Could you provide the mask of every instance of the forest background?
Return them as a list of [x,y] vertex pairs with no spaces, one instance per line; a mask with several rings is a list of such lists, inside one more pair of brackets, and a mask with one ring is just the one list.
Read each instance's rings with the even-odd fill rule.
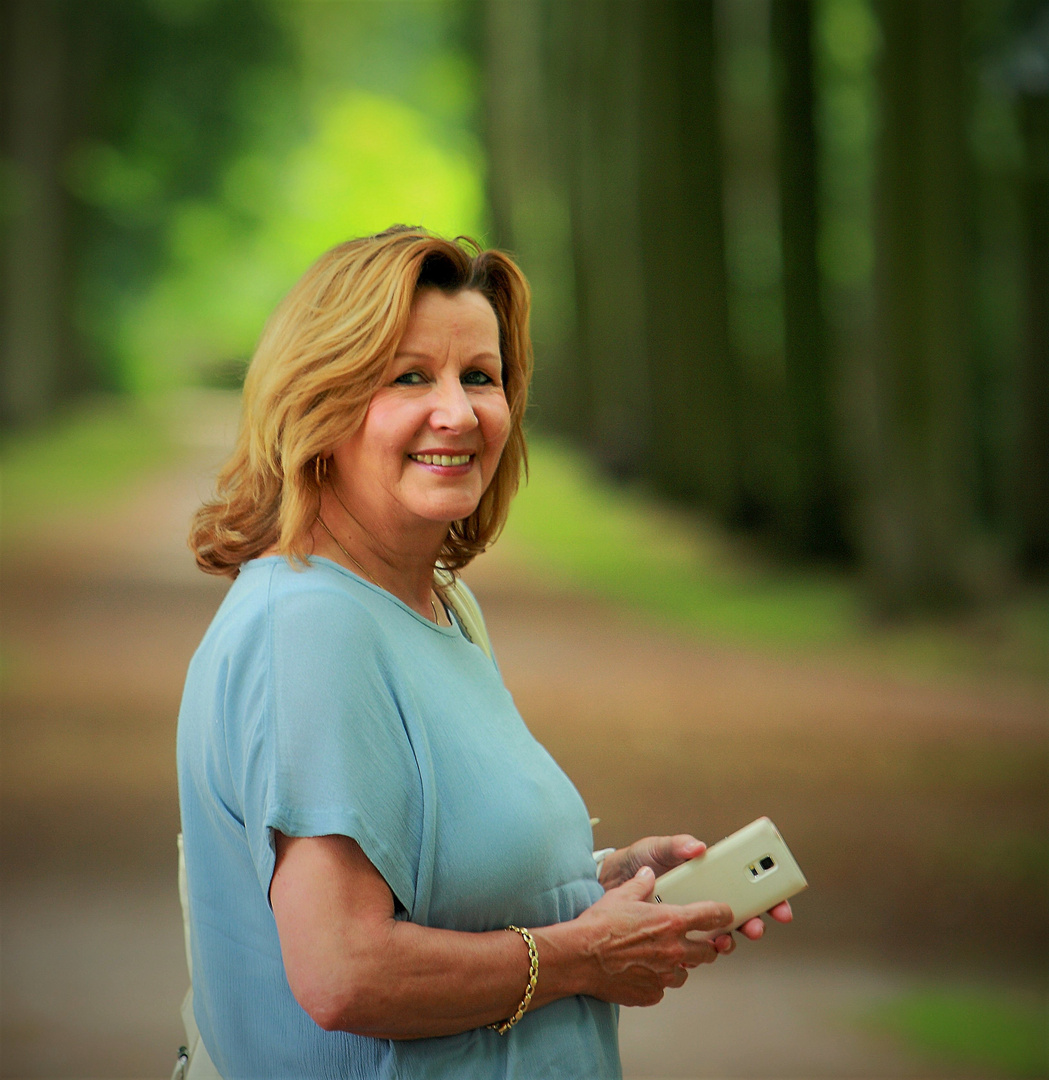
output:
[[[991,685],[1040,703],[1040,735],[1018,749],[989,729],[974,743],[945,738],[899,758],[903,787],[928,793],[943,850],[923,869],[916,836],[905,867],[911,892],[942,901],[940,939],[961,935],[984,903],[1002,903],[1012,915],[996,946],[1026,971],[1046,958],[1049,851],[1045,730],[1049,643],[1049,11],[1045,0],[9,0],[0,9],[0,198],[0,463],[3,469],[5,739],[6,844],[26,805],[17,768],[24,650],[10,630],[34,604],[25,551],[178,460],[204,416],[235,393],[266,315],[312,259],[331,244],[403,221],[516,252],[535,292],[531,481],[515,505],[504,545],[573,594],[610,600],[698,642],[962,687],[976,699]],[[933,1042],[956,1041],[1001,1003],[982,997],[918,1002]],[[960,854],[955,810],[967,801],[995,858],[977,875]],[[1030,1011],[1013,1043],[1036,1047],[1024,1057],[989,1057],[1016,1075],[1038,1075],[1047,1050]],[[870,939],[889,940],[916,911],[903,900]],[[847,797],[849,767],[814,754],[823,767]]]
[[310,259],[339,238],[374,231],[406,215],[438,231],[471,234],[516,252],[535,287],[538,366],[531,424],[586,451],[606,475],[642,485],[794,561],[846,565],[861,572],[870,609],[881,616],[1002,601],[1049,563],[1049,115],[1046,5],[1033,0],[869,4],[868,0],[684,2],[282,3],[263,0],[160,0],[78,3],[5,4],[1,421],[8,432],[42,423],[98,392],[139,395],[190,383],[236,384],[266,314]]

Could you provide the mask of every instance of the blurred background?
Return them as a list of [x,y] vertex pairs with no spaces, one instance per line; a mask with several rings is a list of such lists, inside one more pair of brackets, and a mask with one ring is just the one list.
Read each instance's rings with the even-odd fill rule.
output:
[[335,242],[402,222],[512,250],[533,284],[536,354],[530,477],[500,543],[466,572],[484,604],[502,669],[526,720],[576,782],[596,817],[598,847],[684,829],[712,842],[762,813],[776,820],[810,879],[792,927],[774,927],[652,1010],[624,1010],[622,1043],[627,1077],[1043,1077],[1049,1074],[1049,11],[1045,0],[8,0],[1,6],[0,459],[2,474],[0,1073],[3,1077],[165,1077],[174,1062],[186,981],[175,879],[174,725],[185,667],[226,586],[195,571],[183,538],[237,428],[237,389],[266,315],[315,256]]

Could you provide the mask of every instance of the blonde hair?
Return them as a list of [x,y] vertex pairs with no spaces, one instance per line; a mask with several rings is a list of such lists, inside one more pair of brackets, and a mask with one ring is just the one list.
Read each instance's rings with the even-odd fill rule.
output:
[[356,432],[407,327],[412,301],[421,288],[435,288],[450,294],[473,289],[486,296],[497,316],[505,391],[510,411],[510,433],[493,479],[471,516],[452,523],[438,563],[450,571],[459,570],[490,544],[501,531],[527,459],[523,422],[533,362],[528,321],[530,298],[528,284],[510,257],[461,236],[452,242],[415,227],[396,226],[372,237],[348,241],[323,254],[306,272],[269,319],[245,378],[241,424],[234,453],[218,476],[217,497],[201,506],[194,518],[189,542],[202,571],[235,577],[241,565],[275,544],[293,565],[304,564],[310,552],[310,531],[319,510],[320,486],[316,461]]

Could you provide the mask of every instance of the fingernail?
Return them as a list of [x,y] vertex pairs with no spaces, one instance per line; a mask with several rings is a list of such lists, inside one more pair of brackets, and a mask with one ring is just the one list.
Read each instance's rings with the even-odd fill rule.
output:
[[639,870],[635,876],[638,877],[646,877],[650,875],[654,876],[654,873],[649,866],[642,866]]

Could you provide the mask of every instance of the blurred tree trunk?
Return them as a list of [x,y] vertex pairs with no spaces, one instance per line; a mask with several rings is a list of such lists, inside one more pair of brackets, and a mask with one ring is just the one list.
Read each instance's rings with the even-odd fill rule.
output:
[[1019,101],[1026,154],[1024,185],[1026,311],[1020,385],[1020,446],[1017,501],[1019,517],[1019,557],[1022,570],[1044,572],[1049,566],[1049,83],[1038,92],[1025,94]]
[[792,453],[792,487],[783,525],[788,545],[802,555],[841,555],[844,549],[837,448],[833,439],[832,374],[828,358],[827,333],[821,302],[818,245],[820,191],[818,186],[811,0],[771,0],[771,43],[778,70],[778,171],[784,311],[784,359]]
[[3,155],[8,173],[8,209],[3,228],[2,300],[0,312],[0,423],[18,425],[36,421],[51,411],[62,394],[70,338],[66,246],[68,200],[60,179],[66,146],[65,55],[62,10],[56,0],[8,0],[3,12]]
[[967,593],[966,563],[973,524],[969,314],[970,284],[968,277],[965,120],[967,100],[963,58],[963,5],[951,3],[914,3],[910,0],[880,0],[876,7],[884,37],[879,82],[881,125],[876,168],[876,314],[875,371],[878,443],[871,448],[872,488],[861,538],[877,606],[884,612],[955,602]]
[[488,0],[484,8],[484,40],[483,57],[488,155],[488,191],[495,233],[494,243],[516,253],[533,290],[532,330],[536,354],[536,369],[531,400],[533,417],[547,430],[571,433],[581,420],[577,406],[581,398],[580,373],[574,361],[574,291],[568,197],[553,165],[549,127],[551,112],[556,111],[546,77],[551,61],[547,30],[549,14],[542,0]]
[[651,408],[644,336],[644,285],[638,199],[640,68],[640,7],[635,1],[581,0],[553,5],[551,37],[563,49],[555,65],[560,77],[553,90],[558,104],[554,122],[562,136],[558,146],[570,195],[579,352],[584,388],[579,401],[581,439],[608,471],[621,476],[644,475],[649,455]]
[[[967,47],[983,48],[1019,20],[1016,6],[906,0],[757,0],[486,0],[492,199],[499,240],[517,250],[536,286],[539,422],[570,434],[611,472],[647,479],[655,489],[712,511],[725,524],[759,527],[780,550],[808,556],[856,556],[868,574],[875,606],[884,614],[963,601],[1000,574],[1007,532],[1025,570],[1044,568],[1049,560],[1049,111],[1043,89],[1021,91],[1027,169],[1023,239],[1013,236],[1011,210],[980,227],[995,234],[993,259],[1008,270],[1026,245],[1026,352],[1015,364],[1013,287],[981,261],[979,294],[973,264],[969,171],[978,163],[1011,185],[1014,167],[1000,87],[969,85]],[[778,78],[774,166],[767,61]],[[977,363],[974,320],[994,346]],[[816,83],[812,21],[819,15],[819,66],[826,82]],[[878,39],[877,106],[869,99]],[[816,114],[827,121],[825,148],[818,146]],[[547,330],[540,309],[559,310]],[[779,231],[769,208],[779,194]],[[852,308],[841,317],[824,298]]]
[[738,371],[729,342],[723,218],[722,157],[715,69],[715,46],[713,1],[646,0],[642,6],[642,113],[638,143],[639,201],[646,300],[645,343],[655,423],[652,430],[651,476],[661,490],[711,508],[726,520],[733,520],[740,510],[742,462]]
[[[487,0],[485,47],[492,204],[499,239],[517,251],[537,290],[538,419],[544,426],[569,433],[615,475],[647,477],[661,490],[707,506],[731,521],[741,505],[742,448],[739,375],[729,343],[722,201],[722,161],[715,68],[714,0]],[[561,357],[542,355],[546,342],[553,342]],[[548,305],[556,312],[549,322],[540,309]]]

